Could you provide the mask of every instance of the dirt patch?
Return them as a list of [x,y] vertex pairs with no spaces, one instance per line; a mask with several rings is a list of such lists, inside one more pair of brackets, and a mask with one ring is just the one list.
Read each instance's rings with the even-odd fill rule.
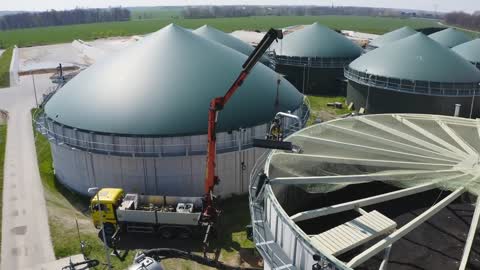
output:
[[6,111],[0,110],[0,125],[6,124],[6,123],[8,119],[8,112]]

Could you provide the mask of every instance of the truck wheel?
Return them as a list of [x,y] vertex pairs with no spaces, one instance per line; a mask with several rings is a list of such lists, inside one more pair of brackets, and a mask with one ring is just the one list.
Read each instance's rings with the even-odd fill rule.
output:
[[165,228],[160,230],[160,236],[165,239],[172,239],[174,236],[173,230],[169,228]]
[[180,239],[187,239],[191,238],[191,232],[188,230],[184,229],[180,229],[179,231],[178,229],[178,233],[177,237]]

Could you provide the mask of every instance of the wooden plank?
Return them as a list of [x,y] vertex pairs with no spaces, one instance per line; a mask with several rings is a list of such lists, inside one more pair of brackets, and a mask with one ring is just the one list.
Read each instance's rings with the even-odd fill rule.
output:
[[358,246],[366,242],[395,228],[396,223],[375,210],[343,224],[317,235],[311,237],[314,241],[311,242],[321,250],[327,250],[333,255],[341,254]]
[[465,187],[461,187],[453,192],[448,196],[432,207],[420,215],[415,218],[405,225],[399,229],[355,257],[347,263],[348,267],[354,268],[361,264],[375,255],[389,246],[420,225],[432,216],[437,213],[465,192]]

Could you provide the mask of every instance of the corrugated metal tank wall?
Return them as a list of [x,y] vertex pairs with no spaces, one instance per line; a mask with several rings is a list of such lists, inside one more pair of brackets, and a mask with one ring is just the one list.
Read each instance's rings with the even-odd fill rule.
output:
[[[122,187],[128,192],[133,192],[147,194],[163,194],[173,196],[201,196],[204,192],[205,164],[206,159],[203,155],[176,157],[131,157],[113,156],[91,153],[53,144],[51,144],[56,177],[67,187],[79,193],[87,195],[88,188],[96,186],[103,187]],[[245,193],[248,189],[248,176],[256,160],[265,150],[251,148],[245,150],[218,154],[217,171],[221,181],[220,185],[216,187],[215,193],[224,196]]]
[[[122,187],[128,192],[135,192],[147,194],[158,194],[174,196],[202,196],[204,192],[204,184],[206,160],[206,135],[200,135],[177,137],[160,137],[156,138],[140,137],[131,137],[103,134],[97,134],[60,125],[46,118],[37,120],[37,128],[49,138],[52,152],[55,173],[60,182],[76,192],[87,195],[88,187]],[[214,193],[224,196],[248,192],[249,176],[257,160],[266,150],[251,147],[253,138],[263,138],[267,132],[269,124],[265,124],[257,126],[230,132],[217,133],[217,172],[221,181]],[[304,104],[294,113],[300,116],[305,123],[309,115],[308,107]],[[295,125],[291,119],[287,119],[284,123],[286,127],[291,128]]]
[[286,79],[291,83],[302,93],[308,95],[345,95],[345,94],[344,71],[343,67],[335,68],[321,68],[303,67],[297,66],[276,64],[276,71],[281,74],[284,74]]

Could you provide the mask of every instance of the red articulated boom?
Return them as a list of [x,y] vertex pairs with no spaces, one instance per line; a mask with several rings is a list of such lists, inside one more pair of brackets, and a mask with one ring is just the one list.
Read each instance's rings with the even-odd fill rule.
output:
[[243,69],[237,78],[223,97],[217,97],[211,100],[209,109],[208,124],[208,138],[207,161],[205,188],[205,204],[203,216],[205,220],[214,221],[218,213],[218,211],[213,204],[214,195],[213,194],[214,187],[219,181],[218,176],[215,175],[216,161],[216,126],[218,118],[218,114],[225,106],[247,77],[255,65],[274,41],[283,38],[282,30],[270,29],[246,61],[242,66]]

